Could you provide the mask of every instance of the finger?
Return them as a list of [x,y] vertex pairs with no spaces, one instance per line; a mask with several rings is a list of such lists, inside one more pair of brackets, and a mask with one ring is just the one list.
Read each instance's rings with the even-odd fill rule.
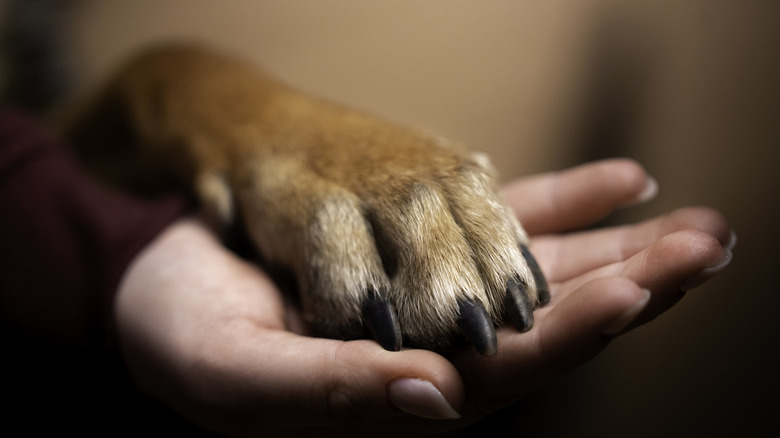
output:
[[654,296],[639,321],[645,322],[653,318],[675,304],[683,295],[682,290],[686,290],[707,280],[724,268],[731,261],[731,251],[723,248],[718,240],[709,234],[694,230],[684,230],[667,235],[625,261],[612,264],[592,271],[559,285],[557,298],[564,297],[576,290],[583,284],[598,278],[617,276],[625,278],[652,292]]
[[654,243],[666,235],[683,230],[697,230],[715,237],[724,249],[733,246],[734,234],[724,217],[717,211],[707,208],[685,208],[635,225],[596,230],[573,234],[565,237],[541,237],[533,241],[534,251],[539,257],[550,281],[561,282],[603,266],[626,260]]
[[512,182],[503,187],[502,193],[530,235],[552,232],[558,232],[579,228],[593,223],[603,218],[618,206],[646,200],[655,195],[656,187],[654,180],[648,177],[643,168],[634,161],[626,159],[613,159],[580,166],[561,172],[544,174]]
[[550,369],[554,374],[563,373],[588,360],[604,348],[611,339],[627,327],[644,309],[652,298],[650,291],[625,278],[609,277],[594,280],[584,284],[576,291],[553,307],[549,311],[541,320],[538,344],[539,352],[538,364]]
[[649,292],[623,277],[599,278],[583,284],[574,292],[554,306],[538,311],[538,323],[534,330],[521,335],[510,330],[500,330],[498,354],[494,358],[468,357],[462,355],[455,358],[454,362],[464,376],[468,376],[469,400],[478,402],[477,406],[466,405],[463,415],[468,415],[471,409],[488,411],[499,408],[521,397],[588,360],[606,346],[611,338],[640,313],[649,300]]
[[204,350],[207,354],[199,359],[191,375],[191,393],[197,393],[198,404],[190,407],[189,416],[201,425],[226,434],[270,433],[277,427],[284,427],[287,433],[314,433],[327,435],[328,427],[340,426],[339,432],[348,435],[369,432],[368,428],[377,422],[390,421],[401,429],[406,418],[457,418],[465,396],[461,380],[451,363],[437,354],[424,350],[387,351],[373,341],[341,341],[311,338],[265,329],[252,333],[253,328],[248,326],[245,333],[237,332]]
[[644,312],[634,323],[641,324],[651,320],[672,306],[684,296],[684,292],[702,284],[724,269],[732,259],[731,251],[723,248],[719,242],[709,234],[688,230],[672,234],[660,240],[640,255],[646,259],[643,263],[640,258],[636,258],[634,263],[628,263],[623,266],[621,275],[634,281],[653,292],[653,297]]

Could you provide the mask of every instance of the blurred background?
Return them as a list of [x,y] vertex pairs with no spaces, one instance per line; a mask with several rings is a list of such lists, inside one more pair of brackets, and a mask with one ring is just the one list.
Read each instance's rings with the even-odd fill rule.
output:
[[662,0],[651,2],[600,0],[523,1],[511,0],[447,0],[362,2],[355,0],[297,0],[293,2],[253,0],[213,1],[204,0],[48,1],[60,6],[61,48],[76,95],[95,86],[130,54],[157,41],[201,41],[252,60],[293,86],[413,126],[429,129],[490,154],[504,181],[530,173],[552,171],[604,157],[621,156],[638,159],[660,183],[660,195],[648,205],[620,211],[609,220],[615,223],[640,220],[687,205],[709,205],[724,213],[740,238],[732,265],[712,282],[690,293],[677,306],[651,323],[615,341],[596,359],[478,427],[487,430],[548,437],[627,436],[769,436],[780,433],[778,336],[780,332],[778,270],[780,162],[780,2],[753,0]]

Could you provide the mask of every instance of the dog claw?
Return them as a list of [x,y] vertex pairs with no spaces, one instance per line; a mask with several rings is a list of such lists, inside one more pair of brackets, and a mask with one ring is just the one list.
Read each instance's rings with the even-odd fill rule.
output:
[[399,351],[402,347],[402,336],[400,326],[393,305],[377,292],[372,292],[365,302],[363,308],[363,317],[375,340],[385,349],[391,351]]
[[526,288],[525,284],[517,280],[512,279],[507,282],[507,293],[505,299],[505,306],[507,315],[512,323],[519,332],[525,332],[531,329],[534,322],[533,309],[533,305],[526,292]]
[[464,300],[459,302],[460,317],[458,321],[458,325],[465,336],[474,347],[480,355],[489,356],[495,355],[497,351],[497,339],[493,323],[484,307],[481,303],[471,300]]
[[537,287],[538,298],[540,306],[546,305],[550,300],[550,293],[548,284],[535,258],[526,245],[521,245],[521,251],[522,255],[526,260],[528,266],[531,270]]

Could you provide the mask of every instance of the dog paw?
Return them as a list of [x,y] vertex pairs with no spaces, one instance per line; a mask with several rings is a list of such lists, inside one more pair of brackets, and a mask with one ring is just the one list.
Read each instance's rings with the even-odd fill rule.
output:
[[[550,300],[545,279],[527,247],[528,237],[498,194],[490,171],[484,161],[432,137],[383,124],[363,115],[340,116],[328,121],[329,136],[303,128],[297,133],[307,146],[283,147],[270,154],[252,152],[230,168],[231,174],[211,180],[223,183],[203,184],[206,202],[216,211],[227,211],[235,201],[250,238],[268,262],[292,268],[297,279],[305,319],[322,336],[346,339],[361,338],[369,334],[388,350],[397,350],[404,346],[446,351],[468,342],[484,355],[496,353],[495,327],[509,321],[521,332],[533,326],[533,308]],[[315,119],[327,118],[323,109],[308,115]],[[309,119],[305,126],[317,125]]]
[[123,150],[87,154],[93,157],[114,157],[99,164],[104,172],[146,182],[176,180],[197,194],[209,218],[225,227],[240,221],[265,262],[290,268],[296,275],[304,318],[318,334],[348,340],[372,335],[385,349],[399,350],[403,345],[445,351],[469,342],[483,355],[496,353],[495,327],[510,321],[520,332],[532,328],[534,307],[549,301],[548,285],[528,249],[526,233],[499,196],[487,161],[439,138],[404,128],[298,93],[246,64],[191,48],[157,50],[129,64],[107,90],[82,127],[88,134],[110,130],[118,138],[100,140],[84,151],[103,151],[105,144],[122,144]]

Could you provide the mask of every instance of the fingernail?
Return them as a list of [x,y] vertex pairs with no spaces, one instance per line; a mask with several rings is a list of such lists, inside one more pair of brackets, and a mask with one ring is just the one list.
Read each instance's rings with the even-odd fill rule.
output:
[[454,410],[441,393],[431,382],[425,380],[412,378],[401,378],[391,381],[387,386],[387,394],[388,400],[393,406],[406,413],[420,417],[432,419],[457,419],[461,416]]
[[659,190],[659,186],[656,179],[651,176],[647,176],[646,183],[645,187],[643,189],[637,196],[623,204],[623,207],[628,207],[647,202],[654,198],[657,194]]
[[685,291],[689,291],[702,284],[723,270],[731,262],[733,255],[732,251],[728,249],[724,249],[721,259],[717,264],[702,270],[697,274],[687,280],[680,286],[680,290]]
[[635,303],[612,321],[604,330],[603,333],[607,335],[616,335],[625,329],[637,316],[646,306],[651,297],[650,291],[646,289],[643,289],[643,297]]
[[648,201],[652,199],[657,195],[659,188],[658,184],[656,179],[648,175],[646,185],[642,192],[637,196],[636,201],[638,203],[643,203]]
[[725,246],[724,244],[724,249],[729,250],[727,251],[732,251],[736,245],[738,240],[736,232],[733,230],[731,230],[730,236],[728,241]]

